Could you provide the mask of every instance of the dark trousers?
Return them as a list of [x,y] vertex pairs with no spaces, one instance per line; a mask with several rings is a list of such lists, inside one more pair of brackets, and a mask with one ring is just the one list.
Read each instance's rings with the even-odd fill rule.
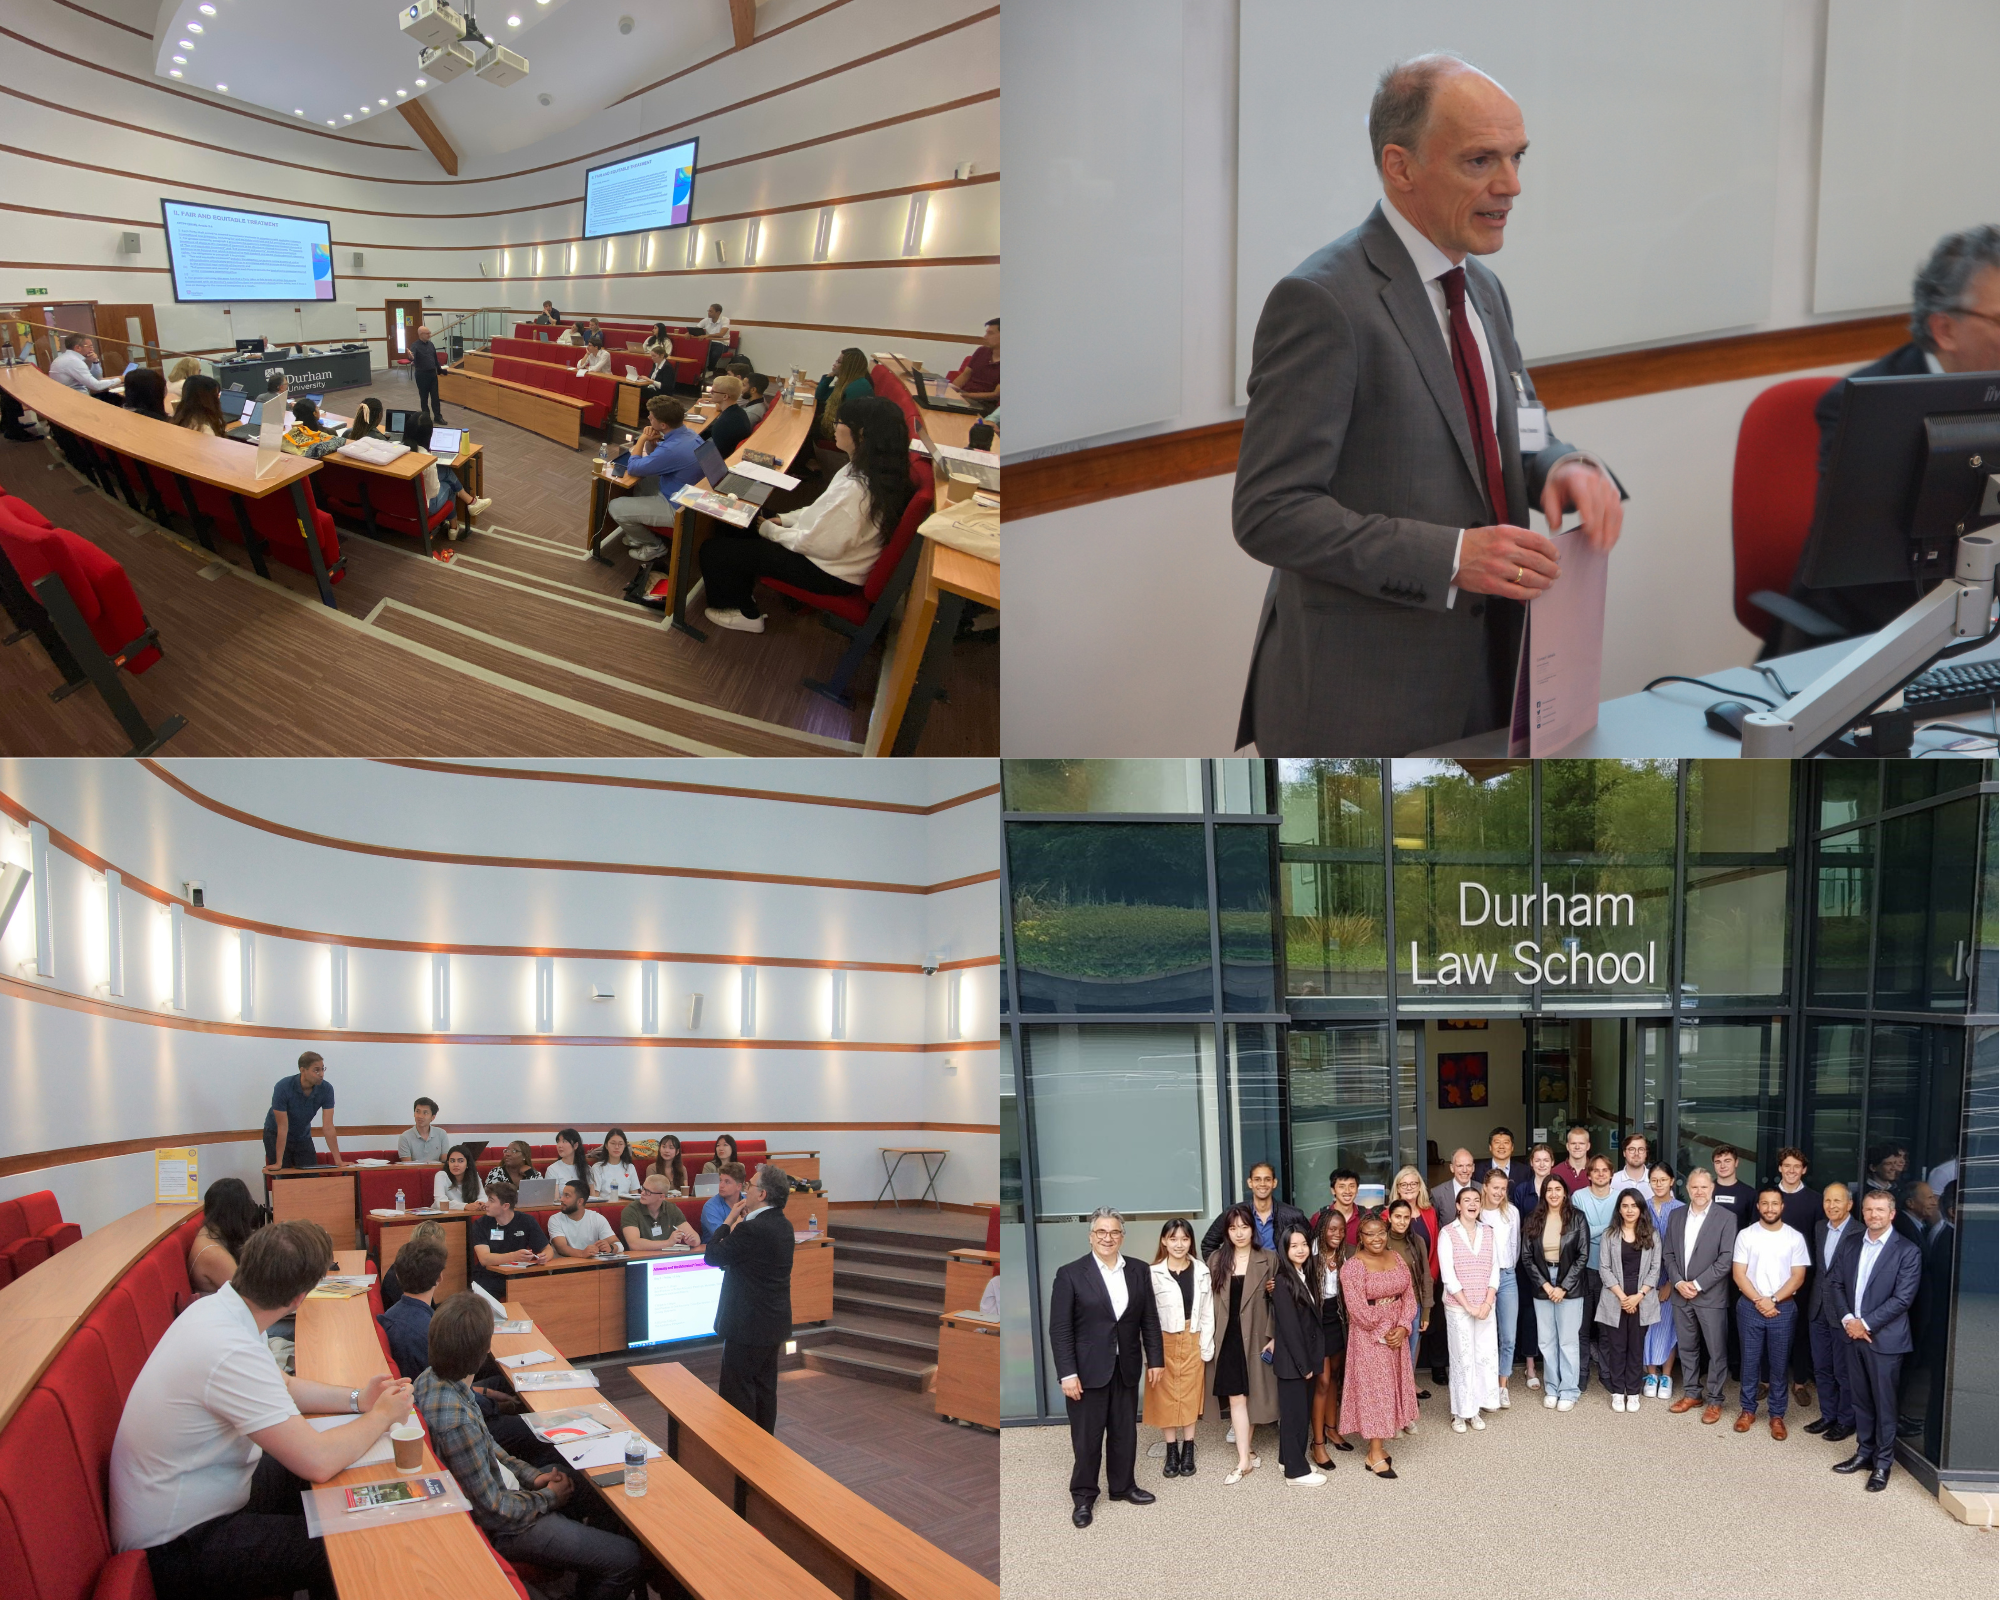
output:
[[1809,1323],[1809,1338],[1802,1342],[1809,1347],[1821,1416],[1837,1426],[1852,1428],[1855,1424],[1854,1400],[1849,1385],[1847,1347],[1851,1342],[1839,1326],[1819,1317]]
[[1603,1326],[1595,1320],[1601,1292],[1601,1276],[1597,1270],[1586,1266],[1583,1270],[1581,1294],[1585,1317],[1579,1333],[1578,1366],[1578,1396],[1588,1390],[1593,1357],[1597,1360],[1600,1378],[1607,1376],[1600,1340]]
[[1737,1304],[1737,1329],[1743,1364],[1739,1371],[1742,1411],[1755,1414],[1759,1382],[1768,1384],[1768,1413],[1775,1418],[1785,1417],[1789,1399],[1789,1364],[1796,1331],[1797,1305],[1795,1298],[1776,1305],[1777,1316],[1766,1318],[1748,1297],[1739,1297]]
[[698,553],[709,606],[719,610],[740,610],[751,616],[758,613],[751,593],[758,579],[770,577],[812,593],[851,595],[861,593],[861,586],[833,577],[803,555],[756,535],[753,530],[739,530],[718,522]]
[[[316,1149],[308,1145],[302,1149],[294,1148],[287,1150],[283,1164],[292,1167],[312,1167],[317,1165]],[[268,1130],[262,1135],[266,1166],[279,1165],[275,1145],[275,1133]]]
[[1805,1315],[1804,1308],[1811,1302],[1811,1294],[1818,1268],[1809,1269],[1807,1277],[1794,1298],[1800,1307],[1801,1322],[1795,1331],[1791,1349],[1790,1371],[1793,1384],[1817,1383],[1817,1368],[1810,1335],[1803,1321]]
[[735,1341],[725,1341],[718,1385],[718,1395],[770,1434],[776,1432],[778,1362],[782,1344],[748,1345]]
[[1307,1454],[1310,1432],[1313,1379],[1278,1379],[1280,1456],[1284,1475],[1287,1479],[1302,1477],[1314,1470]]
[[248,1501],[241,1510],[204,1522],[176,1539],[146,1551],[157,1600],[252,1600],[305,1587],[316,1600],[332,1600],[336,1593],[322,1541],[308,1537],[300,1500],[306,1484],[266,1453],[254,1469]]
[[1621,1313],[1616,1324],[1597,1324],[1600,1335],[1600,1359],[1607,1389],[1614,1394],[1637,1395],[1641,1394],[1644,1375],[1643,1357],[1645,1330],[1637,1313]]
[[1845,1332],[1837,1330],[1839,1336],[1847,1345],[1848,1375],[1857,1432],[1857,1453],[1869,1458],[1876,1468],[1886,1469],[1892,1466],[1898,1414],[1897,1395],[1903,1356],[1881,1354],[1867,1341],[1849,1339]]
[[510,1559],[524,1559],[577,1574],[576,1600],[626,1600],[640,1584],[643,1556],[637,1542],[623,1534],[593,1527],[562,1513],[547,1512],[518,1533],[489,1535],[495,1549]]
[[1074,1464],[1069,1488],[1074,1499],[1093,1504],[1098,1494],[1098,1462],[1103,1458],[1108,1490],[1113,1496],[1125,1495],[1134,1485],[1137,1436],[1137,1385],[1122,1381],[1115,1373],[1107,1385],[1085,1389],[1080,1401],[1065,1400],[1071,1430]]
[[414,373],[414,380],[418,395],[420,407],[435,422],[443,422],[438,394],[438,376],[435,371],[425,372],[419,371]]

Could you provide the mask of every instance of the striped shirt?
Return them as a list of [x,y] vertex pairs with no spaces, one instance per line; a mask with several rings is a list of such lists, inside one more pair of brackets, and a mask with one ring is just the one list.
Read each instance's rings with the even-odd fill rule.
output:
[[1455,1222],[1444,1228],[1440,1244],[1440,1265],[1449,1300],[1470,1311],[1484,1305],[1494,1294],[1496,1273],[1495,1230],[1487,1226],[1475,1226],[1476,1244],[1467,1245],[1464,1229]]

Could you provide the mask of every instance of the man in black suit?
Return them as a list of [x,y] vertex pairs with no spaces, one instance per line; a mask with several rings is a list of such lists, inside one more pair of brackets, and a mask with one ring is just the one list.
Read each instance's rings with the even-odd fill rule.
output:
[[1151,1504],[1157,1497],[1135,1485],[1138,1388],[1142,1363],[1151,1382],[1164,1377],[1162,1335],[1148,1267],[1141,1261],[1122,1257],[1123,1218],[1114,1208],[1100,1207],[1090,1218],[1091,1254],[1058,1268],[1051,1290],[1050,1341],[1069,1417],[1075,1463],[1070,1482],[1075,1527],[1089,1527],[1097,1494],[1099,1458],[1104,1456],[1109,1497],[1138,1505]]
[[1853,1396],[1848,1383],[1847,1338],[1832,1310],[1827,1287],[1832,1266],[1842,1246],[1859,1237],[1863,1224],[1854,1216],[1851,1192],[1847,1184],[1833,1181],[1822,1190],[1823,1215],[1813,1223],[1808,1236],[1813,1265],[1806,1287],[1805,1314],[1820,1415],[1804,1430],[1838,1444],[1855,1433]]
[[1511,1201],[1515,1189],[1524,1180],[1533,1176],[1528,1162],[1515,1156],[1515,1140],[1510,1128],[1501,1126],[1494,1128],[1489,1136],[1489,1155],[1475,1162],[1473,1181],[1482,1185],[1491,1170],[1498,1166],[1507,1176]]
[[1879,1492],[1887,1486],[1896,1441],[1898,1380],[1903,1359],[1913,1349],[1909,1316],[1921,1286],[1921,1248],[1893,1227],[1898,1206],[1888,1190],[1873,1190],[1861,1202],[1865,1232],[1840,1246],[1825,1289],[1845,1336],[1858,1433],[1856,1454],[1832,1468],[1837,1473],[1869,1472],[1866,1489]]
[[[1914,279],[1910,342],[1851,374],[1850,378],[2000,371],[2000,227],[1988,223],[1944,236]],[[1907,582],[1827,590],[1808,589],[1795,576],[1790,595],[1836,625],[1845,636],[1876,632],[1913,604],[1913,593]],[[1814,408],[1820,432],[1819,471],[1823,477],[1831,461],[1835,430],[1849,380],[1829,386]],[[1788,653],[1827,641],[1786,624],[1779,632],[1776,653]]]
[[764,1164],[711,1236],[704,1251],[707,1264],[724,1269],[715,1328],[724,1340],[718,1395],[768,1432],[775,1432],[778,1359],[792,1328],[790,1285],[795,1245],[793,1229],[784,1208],[791,1191],[791,1178],[775,1165]]
[[[1259,1161],[1251,1167],[1246,1181],[1253,1224],[1253,1241],[1259,1249],[1275,1251],[1277,1239],[1293,1221],[1305,1227],[1308,1221],[1301,1209],[1273,1197],[1277,1180],[1273,1166],[1267,1161]],[[1212,1221],[1203,1238],[1201,1252],[1204,1258],[1211,1256],[1220,1248],[1225,1236],[1225,1212]]]
[[436,424],[444,424],[438,393],[441,364],[437,350],[431,340],[431,331],[427,325],[418,327],[409,346],[412,362],[412,374],[418,395],[420,410]]

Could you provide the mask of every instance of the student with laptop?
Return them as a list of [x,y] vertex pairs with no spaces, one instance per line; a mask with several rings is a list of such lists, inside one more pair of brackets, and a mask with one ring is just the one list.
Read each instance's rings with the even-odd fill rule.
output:
[[[460,512],[460,522],[447,526],[448,537],[455,540],[473,530],[473,518],[484,513],[492,503],[490,497],[474,497],[466,490],[453,467],[434,460],[424,468],[423,476],[428,516],[434,516],[447,502],[455,502]],[[413,450],[436,454],[433,447],[449,443],[454,457],[462,430],[448,429],[435,425],[421,412],[403,413],[407,420],[401,441]],[[391,412],[392,423],[398,413]]]
[[683,425],[687,408],[679,399],[660,395],[647,403],[648,424],[623,462],[623,474],[642,480],[633,493],[609,500],[606,520],[592,549],[593,558],[610,565],[613,543],[622,539],[630,556],[643,564],[662,556],[668,548],[660,530],[671,530],[679,513],[671,496],[703,477],[695,458],[702,438]]
[[201,373],[183,380],[180,398],[170,419],[176,426],[218,437],[225,436],[228,426],[220,404],[220,385],[214,377]]
[[560,1212],[549,1219],[548,1232],[557,1255],[564,1257],[591,1257],[617,1254],[620,1247],[619,1242],[607,1220],[601,1214],[587,1209],[588,1191],[584,1181],[572,1179],[563,1185],[560,1200]]
[[815,502],[798,510],[765,519],[752,529],[738,530],[719,520],[699,554],[711,623],[738,631],[762,633],[765,623],[752,592],[758,580],[768,577],[819,594],[857,594],[916,490],[909,468],[909,434],[901,407],[872,395],[843,402],[834,442],[850,458]]
[[495,1269],[502,1265],[525,1266],[548,1263],[554,1252],[546,1234],[535,1218],[514,1212],[518,1191],[514,1184],[496,1179],[487,1183],[483,1207],[486,1219],[468,1223],[468,1239],[474,1250],[470,1279],[497,1301],[506,1300],[505,1276]]
[[717,410],[706,431],[706,437],[725,458],[735,452],[751,434],[754,425],[740,403],[743,387],[743,380],[732,374],[725,373],[714,380],[709,393]]

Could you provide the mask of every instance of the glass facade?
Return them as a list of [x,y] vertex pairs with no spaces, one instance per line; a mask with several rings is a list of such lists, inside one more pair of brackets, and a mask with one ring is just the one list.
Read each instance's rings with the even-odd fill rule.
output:
[[2000,1108],[1995,886],[1997,769],[1974,762],[1244,760],[1006,762],[1002,1131],[1003,1417],[1054,1422],[1065,1414],[1045,1344],[1047,1287],[1057,1265],[1082,1253],[1089,1210],[1113,1204],[1128,1216],[1127,1248],[1150,1259],[1160,1222],[1187,1215],[1200,1231],[1268,1160],[1286,1199],[1315,1210],[1335,1166],[1382,1184],[1407,1163],[1437,1179],[1455,1143],[1479,1148],[1490,1124],[1510,1125],[1522,1145],[1584,1124],[1599,1149],[1640,1130],[1683,1171],[1732,1144],[1748,1182],[1774,1175],[1780,1147],[1806,1149],[1811,1180],[1890,1187],[1926,1256],[1917,1353],[1905,1364],[1904,1454],[1919,1473],[1972,1480],[1995,1470],[1996,1113]]

